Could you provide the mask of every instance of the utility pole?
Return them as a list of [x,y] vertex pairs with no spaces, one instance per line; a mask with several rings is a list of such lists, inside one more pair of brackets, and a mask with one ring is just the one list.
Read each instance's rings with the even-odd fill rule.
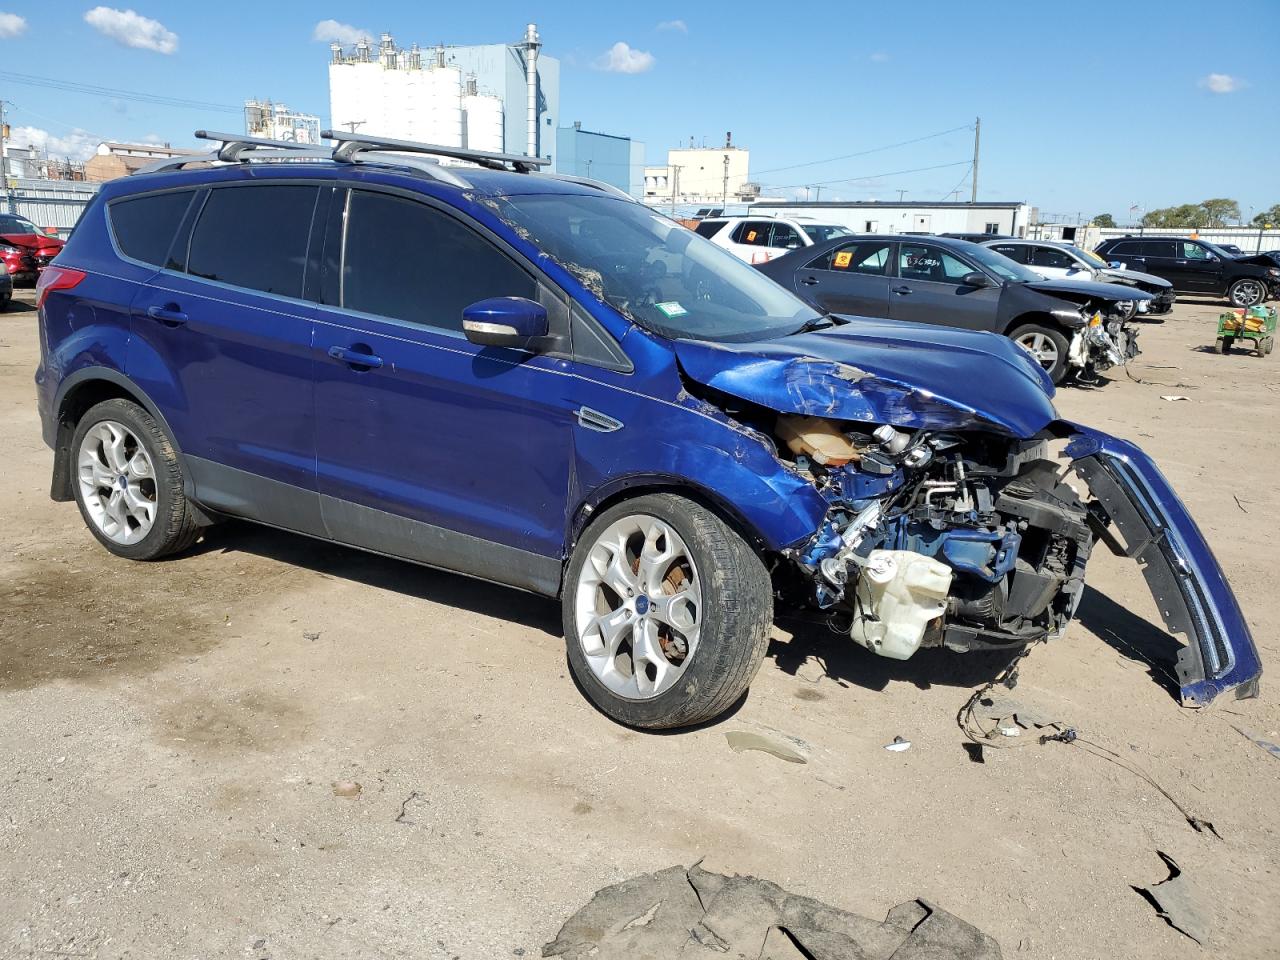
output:
[[899,195],[898,199],[899,203],[901,203],[906,192],[909,192],[904,189],[898,189],[898,193]]
[[975,121],[974,138],[974,150],[972,168],[972,179],[971,202],[976,204],[978,196],[978,182],[981,120],[979,116]]
[[674,217],[678,187],[678,181],[680,166],[676,165],[672,165],[670,182],[671,190],[671,213]]
[[723,198],[722,203],[727,206],[727,189],[728,183],[730,158],[728,153],[726,152],[723,158],[724,173],[723,174]]
[[586,177],[589,179],[591,176],[591,170],[592,160],[588,158],[585,162],[586,166]]
[[821,185],[817,185],[815,188],[815,193],[814,198],[815,202],[820,202]]
[[0,185],[3,189],[3,194],[6,200],[4,212],[13,212],[12,194],[10,190],[9,169],[6,145],[8,127],[5,110],[6,102],[0,99]]
[[350,133],[355,133],[357,128],[357,127],[365,125],[366,121],[349,121],[342,125],[348,126]]

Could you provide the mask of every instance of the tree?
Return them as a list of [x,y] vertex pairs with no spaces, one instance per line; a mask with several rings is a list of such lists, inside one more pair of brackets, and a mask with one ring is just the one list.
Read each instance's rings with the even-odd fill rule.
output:
[[1197,204],[1183,204],[1174,207],[1162,208],[1149,211],[1142,217],[1142,225],[1150,227],[1179,228],[1198,227],[1205,216],[1203,209]]
[[1257,214],[1252,221],[1252,225],[1257,227],[1276,226],[1280,226],[1280,203],[1279,203]]
[[1116,228],[1116,223],[1110,213],[1104,213],[1096,215],[1092,219],[1093,223],[1098,227],[1107,228]]
[[1241,214],[1237,200],[1222,198],[1203,200],[1199,205],[1203,211],[1205,220],[1202,225],[1212,227],[1223,227],[1232,222],[1240,222]]

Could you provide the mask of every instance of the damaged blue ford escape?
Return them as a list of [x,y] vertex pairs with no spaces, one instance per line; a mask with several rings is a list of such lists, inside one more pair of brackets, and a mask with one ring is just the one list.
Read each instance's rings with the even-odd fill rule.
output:
[[158,161],[153,171],[104,184],[38,289],[42,358],[36,379],[45,440],[55,450],[51,496],[77,504],[91,532],[112,554],[145,561],[188,548],[208,524],[233,516],[561,598],[569,663],[583,690],[610,717],[641,728],[688,725],[720,715],[744,693],[763,657],[775,609],[805,609],[879,656],[907,658],[924,645],[962,651],[1017,648],[1062,634],[1081,600],[1088,557],[1099,543],[1140,563],[1168,628],[1186,638],[1176,667],[1185,704],[1256,693],[1260,661],[1236,599],[1198,528],[1153,462],[1132,444],[1057,417],[1044,371],[1014,343],[990,333],[817,313],[764,275],[671,220],[600,183],[538,172],[538,159],[457,151],[343,133],[332,151],[204,133],[219,146],[207,156]]

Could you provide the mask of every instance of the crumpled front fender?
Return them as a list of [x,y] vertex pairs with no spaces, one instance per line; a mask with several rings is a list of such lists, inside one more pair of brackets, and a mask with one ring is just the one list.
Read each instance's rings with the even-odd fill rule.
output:
[[1258,652],[1237,600],[1219,564],[1194,520],[1155,463],[1137,445],[1075,423],[1063,423],[1071,440],[1065,449],[1075,471],[1083,478],[1123,540],[1116,538],[1111,529],[1099,530],[1100,536],[1115,553],[1138,561],[1169,631],[1187,636],[1190,642],[1179,653],[1176,667],[1183,704],[1202,707],[1224,692],[1234,690],[1238,699],[1257,695],[1261,668]]

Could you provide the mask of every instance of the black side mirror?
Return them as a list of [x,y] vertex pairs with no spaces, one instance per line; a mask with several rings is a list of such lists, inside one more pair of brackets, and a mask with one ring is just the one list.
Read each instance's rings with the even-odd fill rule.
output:
[[964,275],[961,279],[961,283],[964,285],[977,288],[982,288],[990,286],[991,280],[986,274],[979,271],[973,271]]
[[546,347],[548,340],[548,314],[546,308],[540,304],[522,297],[498,297],[478,301],[463,309],[463,329],[467,339],[476,345],[501,347],[536,352]]

